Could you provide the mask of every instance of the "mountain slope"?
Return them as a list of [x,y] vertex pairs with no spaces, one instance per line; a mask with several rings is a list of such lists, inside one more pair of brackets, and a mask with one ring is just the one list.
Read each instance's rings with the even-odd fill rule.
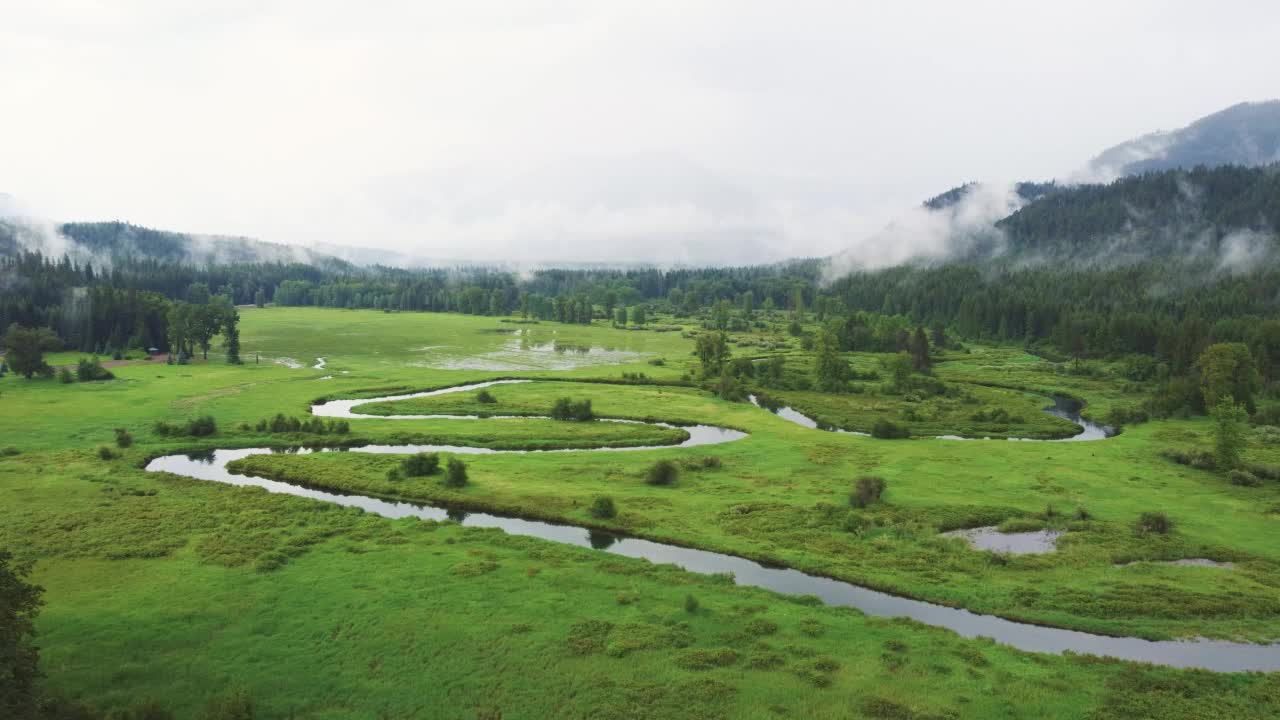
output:
[[[1235,166],[1167,170],[1122,178],[1106,185],[1078,185],[1049,193],[996,223],[1005,236],[1008,250],[1015,255],[1036,254],[1063,259],[1121,261],[1151,258],[1189,259],[1207,252],[1231,252],[1239,259],[1261,261],[1272,255],[1276,241],[1275,229],[1280,227],[1280,165],[1250,168]],[[1247,241],[1248,249],[1238,245]]]
[[0,254],[12,254],[24,249],[54,256],[67,255],[78,261],[116,262],[130,260],[201,265],[252,263],[300,263],[328,269],[342,269],[351,267],[346,261],[301,247],[276,244],[242,237],[213,236],[163,231],[121,222],[64,223],[56,226],[37,223],[22,217],[0,218]]
[[1089,163],[1091,176],[1104,179],[1176,168],[1192,168],[1198,165],[1209,167],[1228,165],[1255,166],[1280,162],[1280,99],[1255,103],[1241,103],[1200,119],[1184,128],[1168,132],[1156,132],[1119,144],[1104,151]]

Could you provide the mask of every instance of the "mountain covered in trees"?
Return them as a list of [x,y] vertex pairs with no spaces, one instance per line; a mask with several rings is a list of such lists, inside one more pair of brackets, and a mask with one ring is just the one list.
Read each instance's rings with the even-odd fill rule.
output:
[[1178,168],[1189,169],[1198,166],[1213,167],[1225,165],[1256,166],[1280,162],[1280,99],[1263,102],[1238,104],[1200,119],[1183,128],[1167,132],[1155,132],[1117,145],[1102,152],[1089,163],[1089,171],[1096,178],[1110,178]]
[[226,265],[250,263],[302,263],[324,268],[339,269],[348,264],[342,260],[301,247],[270,243],[249,238],[185,233],[158,230],[122,222],[75,222],[58,224],[36,223],[19,217],[0,217],[0,255],[13,255],[25,250],[33,250],[48,254],[63,254],[103,266],[121,262],[150,261],[196,265]]
[[1147,259],[1192,259],[1215,255],[1223,264],[1237,267],[1271,261],[1280,223],[1280,166],[1245,167],[1229,165],[1212,168],[1172,169],[1125,177],[1104,185],[1081,185],[1059,188],[1024,206],[995,224],[1004,233],[1008,251],[1016,256],[1032,256],[1088,262],[1132,262]]

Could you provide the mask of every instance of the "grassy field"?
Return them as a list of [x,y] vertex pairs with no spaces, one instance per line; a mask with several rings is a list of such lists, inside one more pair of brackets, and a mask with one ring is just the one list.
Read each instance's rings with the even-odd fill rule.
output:
[[[368,397],[510,376],[555,380],[492,388],[499,402],[479,407],[471,393],[363,407],[382,413],[544,414],[555,397],[590,398],[598,415],[711,423],[745,430],[750,437],[718,447],[469,457],[471,483],[457,491],[430,479],[386,480],[396,457],[346,454],[254,456],[245,470],[382,495],[439,500],[579,522],[755,557],[979,611],[1116,635],[1264,638],[1280,637],[1280,487],[1247,488],[1160,458],[1163,447],[1209,446],[1207,421],[1166,421],[1131,427],[1116,439],[1090,443],[882,441],[805,429],[745,403],[728,403],[691,387],[586,383],[637,372],[671,383],[693,370],[692,342],[677,332],[621,331],[602,326],[521,325],[468,316],[270,308],[243,312],[244,366],[136,364],[116,367],[116,381],[70,385],[8,377],[0,380],[0,443],[19,454],[0,457],[0,546],[38,560],[35,579],[47,588],[40,640],[50,687],[107,709],[154,698],[188,718],[212,696],[240,687],[255,700],[263,717],[872,717],[1274,717],[1280,714],[1280,677],[1178,671],[1082,658],[1032,655],[908,622],[873,619],[647,563],[457,525],[388,520],[295,498],[143,472],[146,458],[189,448],[316,443],[317,436],[260,433],[253,424],[278,412],[299,417],[320,397]],[[342,442],[430,442],[505,447],[669,443],[680,436],[642,425],[539,420],[398,420],[356,419]],[[1103,380],[1062,376],[1017,351],[978,348],[936,369],[947,382],[1068,392],[1097,410],[1131,397]],[[1067,528],[1057,554],[999,559],[936,536],[940,530],[1006,522]],[[693,459],[718,456],[721,468],[685,470],[674,487],[644,484],[645,469],[658,458]],[[217,418],[218,436],[181,439],[155,436],[151,424],[204,414]],[[862,473],[887,479],[886,501],[848,517],[849,486]],[[1170,536],[1138,536],[1132,521],[1145,510],[1166,511],[1177,525]],[[1231,559],[1234,570],[1149,564],[1114,567],[1131,559]],[[1042,407],[1036,398],[971,386],[980,408],[999,402]],[[131,430],[136,442],[111,461],[96,456],[117,426]],[[594,521],[585,509],[601,493],[616,499],[618,518]],[[1275,462],[1277,449],[1256,444],[1250,458]]]

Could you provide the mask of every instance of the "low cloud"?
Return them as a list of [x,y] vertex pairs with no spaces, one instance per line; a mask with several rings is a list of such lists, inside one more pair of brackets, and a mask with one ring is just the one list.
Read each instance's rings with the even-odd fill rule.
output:
[[1000,183],[976,183],[969,186],[957,202],[939,209],[934,209],[921,205],[908,210],[880,231],[861,238],[832,257],[824,271],[826,280],[833,280],[855,271],[874,270],[908,263],[945,261],[980,251],[986,253],[999,253],[1004,251],[1004,235],[994,224],[1019,208],[1021,201],[1012,184]]

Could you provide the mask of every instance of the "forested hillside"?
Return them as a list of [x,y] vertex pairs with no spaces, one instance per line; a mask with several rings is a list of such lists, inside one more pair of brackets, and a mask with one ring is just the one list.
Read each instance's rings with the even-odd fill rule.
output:
[[1049,193],[996,223],[1006,234],[1013,253],[1037,252],[1052,256],[1091,260],[1097,253],[1127,253],[1134,256],[1174,260],[1219,250],[1221,241],[1233,233],[1248,231],[1271,236],[1280,225],[1280,165],[1250,168],[1234,166],[1161,171],[1123,178],[1106,185],[1079,185]]

